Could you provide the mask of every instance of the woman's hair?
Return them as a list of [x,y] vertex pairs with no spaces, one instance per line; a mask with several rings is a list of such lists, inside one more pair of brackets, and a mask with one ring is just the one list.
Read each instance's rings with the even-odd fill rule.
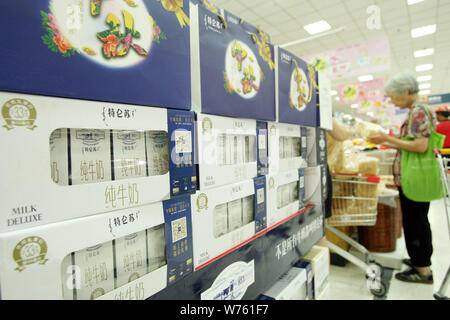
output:
[[419,86],[417,81],[415,77],[411,73],[406,71],[402,71],[392,76],[386,83],[384,87],[384,91],[390,93],[403,94],[406,90],[410,94],[415,94],[419,92]]

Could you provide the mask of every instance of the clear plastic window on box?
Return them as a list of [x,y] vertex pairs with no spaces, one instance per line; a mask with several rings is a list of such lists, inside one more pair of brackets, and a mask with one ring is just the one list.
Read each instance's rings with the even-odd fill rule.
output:
[[279,137],[279,157],[280,159],[284,159],[300,157],[301,155],[301,138],[299,137],[287,137],[281,136],[283,137]]
[[49,141],[50,146],[51,172],[51,179],[59,185],[75,185],[134,178],[150,176],[165,175],[169,170],[168,132],[162,131],[116,130],[82,129],[56,129],[51,135]]
[[256,136],[239,135],[223,134],[219,134],[216,141],[217,145],[217,165],[232,165],[256,162],[256,154],[257,150],[256,145]]
[[155,227],[125,236],[121,238],[77,251],[66,256],[62,264],[62,273],[63,295],[65,300],[90,300],[95,299],[113,290],[121,287],[167,264],[165,241],[164,223]]
[[293,182],[279,186],[277,189],[277,209],[283,208],[284,207],[296,201],[299,201],[299,184],[298,180]]
[[246,197],[242,198],[218,205],[214,208],[213,215],[213,233],[215,238],[218,238],[222,236],[254,221],[254,194]]

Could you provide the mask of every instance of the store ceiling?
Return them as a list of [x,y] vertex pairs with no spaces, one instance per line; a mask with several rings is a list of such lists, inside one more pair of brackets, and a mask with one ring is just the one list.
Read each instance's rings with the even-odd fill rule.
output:
[[[389,75],[401,70],[409,70],[418,75],[432,75],[431,86],[431,94],[450,93],[450,0],[426,0],[409,6],[406,0],[210,0],[209,2],[227,10],[255,25],[259,26],[270,35],[274,44],[278,45],[312,36],[304,30],[303,26],[320,20],[326,20],[331,26],[332,30],[345,26],[345,31],[286,48],[290,51],[300,57],[333,49],[350,46],[362,42],[382,37],[388,35],[391,51],[391,71],[373,74],[374,78],[389,77]],[[366,25],[369,15],[366,11],[370,5],[377,5],[381,10],[381,20],[382,24],[380,30],[369,30]],[[411,29],[428,25],[437,24],[436,33],[413,39],[411,35]],[[414,58],[414,51],[428,48],[435,48],[434,55],[418,58]],[[339,84],[358,82],[357,77],[333,81],[332,85],[335,90]],[[415,65],[433,64],[433,69],[429,71],[415,72]],[[334,110],[352,113],[350,106],[341,106],[334,99]]]

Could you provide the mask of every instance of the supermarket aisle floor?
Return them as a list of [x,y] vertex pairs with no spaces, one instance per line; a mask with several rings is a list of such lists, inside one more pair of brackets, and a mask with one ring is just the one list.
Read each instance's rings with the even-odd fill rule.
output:
[[[432,268],[434,276],[434,285],[414,284],[407,283],[396,280],[394,276],[400,270],[392,270],[392,278],[390,282],[386,300],[434,300],[433,295],[439,288],[447,270],[450,265],[450,238],[446,220],[445,210],[443,200],[439,200],[431,202],[429,217],[433,235],[433,244],[434,250],[432,258]],[[330,266],[330,274],[329,278],[330,284],[330,299],[335,300],[370,300],[374,299],[367,287],[365,277],[365,272],[351,263],[347,263],[346,267]],[[450,288],[445,295],[450,296]],[[405,265],[402,270],[408,269]]]

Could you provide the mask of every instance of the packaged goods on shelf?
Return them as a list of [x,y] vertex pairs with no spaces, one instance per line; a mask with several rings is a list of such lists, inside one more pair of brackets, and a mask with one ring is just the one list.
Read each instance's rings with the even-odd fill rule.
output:
[[[49,0],[47,1],[24,1],[20,3],[4,3],[1,12],[0,25],[4,30],[8,29],[12,38],[24,40],[11,43],[8,50],[0,51],[0,64],[3,76],[0,82],[0,90],[61,97],[82,99],[190,110],[191,96],[190,69],[190,37],[189,0],[177,1],[176,9],[151,0],[135,0],[132,5],[126,1],[115,1],[114,6],[109,2],[95,1]],[[29,59],[29,44],[34,42],[33,59]],[[122,41],[128,45],[119,45]],[[25,13],[28,19],[23,19]]]
[[0,267],[0,292],[3,299],[50,299],[54,300],[63,299],[145,299],[193,272],[193,254],[190,197],[183,197],[153,204],[44,225],[23,230],[0,234],[0,256],[2,260]]
[[293,267],[298,268],[305,271],[306,279],[306,294],[307,292],[306,300],[314,300],[314,276],[312,268],[312,263],[303,260],[299,260],[301,261],[296,262]]
[[[267,122],[263,121],[257,121],[257,137],[256,141],[257,145],[257,170],[258,176],[266,175],[269,171],[268,146],[268,126]],[[251,151],[254,147],[252,144],[254,139],[250,139],[249,147]]]
[[318,206],[322,206],[325,199],[327,195],[327,183],[326,170],[325,166],[317,166],[315,167],[311,167],[305,168],[305,191],[304,202],[307,204],[314,204]]
[[254,236],[257,233],[265,229],[267,225],[266,208],[267,208],[266,193],[266,178],[264,176],[216,188],[198,192],[190,197],[193,205],[192,221],[194,233],[194,266],[196,269],[207,263],[212,262],[215,258]]
[[315,245],[301,260],[303,261],[310,262],[312,266],[313,281],[314,299],[316,300],[320,299],[321,295],[326,291],[329,283],[328,276],[329,278],[329,267],[330,257],[328,248]]
[[305,206],[304,196],[305,198],[305,169],[301,168],[282,172],[274,174],[270,174],[266,176],[267,192],[267,219],[268,227],[272,226],[295,213]]
[[191,58],[192,108],[195,112],[224,116],[275,121],[275,76],[274,51],[273,47],[268,36],[258,28],[226,11],[219,11],[213,7],[191,2],[190,6],[191,28]]
[[260,153],[257,149],[257,136],[256,121],[249,119],[243,119],[197,114],[198,157],[199,183],[200,190],[204,190],[253,178],[257,176],[257,157]]
[[[1,146],[10,152],[4,154],[0,162],[3,169],[0,185],[5,198],[1,205],[0,231],[5,232],[63,220],[142,205],[188,194],[194,193],[197,187],[196,167],[194,163],[194,126],[195,116],[193,112],[178,110],[49,97],[0,92],[0,100],[9,130],[0,131]],[[19,113],[24,113],[28,120],[10,120]],[[21,147],[10,148],[11,144]]]
[[307,154],[306,139],[306,130],[297,125],[280,123],[268,122],[269,134],[268,133],[269,142],[268,140],[269,156],[269,173],[271,174],[284,171],[301,168],[305,168],[307,166],[306,159]]
[[318,125],[318,85],[317,72],[303,60],[297,57],[290,52],[277,46],[275,49],[275,59],[277,62],[277,71],[275,75],[277,122],[288,123],[311,127],[317,127]]
[[259,297],[260,300],[306,300],[308,296],[307,295],[307,282],[306,269],[293,267],[286,272],[279,280]]
[[327,163],[327,143],[326,132],[324,129],[307,127],[307,158],[308,166],[312,166],[323,165]]

